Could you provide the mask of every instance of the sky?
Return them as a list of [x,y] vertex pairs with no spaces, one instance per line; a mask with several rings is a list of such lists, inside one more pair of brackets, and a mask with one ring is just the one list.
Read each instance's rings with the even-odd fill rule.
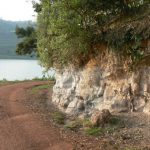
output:
[[35,14],[32,7],[32,0],[0,0],[0,18],[5,20],[18,21],[32,20],[33,22],[35,19]]

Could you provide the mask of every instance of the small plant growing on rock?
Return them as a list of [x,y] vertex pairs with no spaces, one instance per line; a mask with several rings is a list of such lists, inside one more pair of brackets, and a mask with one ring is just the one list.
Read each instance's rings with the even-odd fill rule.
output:
[[64,124],[65,120],[66,117],[64,113],[60,112],[54,112],[52,115],[52,119],[53,119],[55,123],[62,124]]

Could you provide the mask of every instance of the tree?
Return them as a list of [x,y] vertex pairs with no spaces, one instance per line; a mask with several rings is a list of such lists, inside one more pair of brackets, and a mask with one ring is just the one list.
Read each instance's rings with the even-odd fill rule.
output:
[[[141,40],[149,37],[149,33],[144,34],[147,29],[148,29],[148,25],[143,23],[148,17],[149,13],[149,0],[52,0],[54,1],[46,0],[41,0],[40,4],[34,5],[38,13],[37,34],[37,46],[41,61],[45,67],[50,67],[56,65],[61,66],[70,64],[77,64],[82,65],[88,61],[90,57],[95,55],[96,50],[94,46],[99,43],[104,43],[108,46],[118,49],[129,42],[136,42],[140,39]],[[134,48],[129,51],[129,47],[125,50],[118,51],[126,55],[130,55],[133,59],[136,54],[139,58],[139,51]]]
[[17,37],[23,39],[20,43],[19,42],[17,46],[16,53],[19,55],[24,55],[29,54],[31,55],[36,53],[37,51],[37,41],[35,29],[33,26],[29,26],[25,28],[19,27],[17,25],[16,29],[15,34],[16,32]]

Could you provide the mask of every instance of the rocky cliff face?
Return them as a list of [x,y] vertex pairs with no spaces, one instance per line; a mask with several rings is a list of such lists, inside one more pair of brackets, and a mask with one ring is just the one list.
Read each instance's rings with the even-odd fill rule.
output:
[[94,110],[96,109],[100,110],[105,109],[109,109],[112,113],[113,111],[122,112],[127,112],[133,110],[143,112],[150,114],[150,67],[143,67],[133,72],[123,72],[119,64],[113,63],[109,61],[102,63],[106,64],[103,67],[96,62],[89,61],[87,65],[82,68],[78,69],[69,68],[61,71],[56,71],[56,83],[53,89],[53,96],[52,100],[61,110],[69,114],[75,114],[84,116],[85,115],[91,115]]

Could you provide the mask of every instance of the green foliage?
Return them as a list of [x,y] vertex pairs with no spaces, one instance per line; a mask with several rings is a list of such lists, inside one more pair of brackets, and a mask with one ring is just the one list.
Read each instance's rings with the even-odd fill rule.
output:
[[[42,81],[44,80],[39,78],[35,78],[31,80],[27,80],[27,79],[21,81],[17,80],[13,81],[9,81],[6,79],[0,80],[0,86],[3,85],[7,85],[16,83],[20,83],[30,81]],[[53,82],[50,82],[49,85],[45,85],[41,86],[37,87],[39,86],[35,87],[34,88],[33,86],[32,91],[37,91],[39,89],[46,89],[51,87],[49,86],[53,86]],[[48,78],[47,80],[49,81]],[[45,79],[44,81],[46,81]]]
[[98,136],[106,134],[111,134],[115,132],[113,131],[117,130],[113,127],[111,126],[109,127],[102,128],[98,127],[89,127],[84,129],[86,130],[84,130],[86,135]]
[[65,127],[65,128],[75,131],[79,129],[81,126],[82,128],[82,124],[81,120],[74,120],[76,121],[72,121],[66,124]]
[[21,38],[33,36],[32,35],[34,31],[34,28],[31,26],[26,27],[26,29],[21,27],[21,28],[17,26],[16,29],[16,34],[18,38]]
[[[118,36],[114,33],[111,34],[109,38],[106,38],[110,35],[108,34],[115,22],[122,19],[132,22],[137,14],[142,14],[142,11],[147,9],[148,0],[93,0],[64,0],[58,1],[42,0],[39,4],[35,3],[34,4],[35,11],[39,12],[38,13],[38,28],[37,30],[38,50],[42,64],[46,67],[50,67],[55,65],[60,66],[66,65],[70,63],[83,65],[87,61],[88,61],[90,56],[95,54],[95,50],[93,47],[101,42],[105,43],[109,46],[113,46],[117,47],[122,44],[126,43],[126,30],[123,34],[121,40],[118,38],[117,40],[113,41],[112,35]],[[133,50],[130,55],[138,55],[137,50]],[[118,45],[118,39],[119,39],[120,43]],[[135,35],[134,32],[131,36]],[[118,28],[116,25],[116,29]]]
[[25,27],[24,28],[30,24],[32,24],[32,22],[24,21],[11,21],[1,20],[0,18],[0,59],[30,59],[30,57],[28,56],[17,56],[15,52],[16,48],[16,46],[20,41],[20,39],[17,39],[17,37],[15,33],[15,29],[17,25],[21,27]]
[[8,81],[5,79],[1,80],[0,81],[0,86],[2,86],[12,84],[20,82],[21,81]]
[[48,89],[50,88],[50,85],[48,84],[44,84],[46,85],[41,85],[35,86],[32,88],[32,92],[37,92],[41,90]]
[[36,77],[31,80],[33,81],[55,81],[55,77],[54,76],[50,76],[48,77],[41,77],[43,78]]
[[34,1],[32,1],[34,11],[38,13],[41,12],[42,8],[41,4],[38,3]]
[[66,117],[64,113],[58,112],[54,112],[52,115],[52,117],[55,123],[60,124],[64,124],[65,120]]
[[102,128],[100,127],[93,127],[89,119],[87,119],[83,120],[83,126],[85,129],[85,133],[88,135],[98,136],[104,134],[111,134],[116,130],[120,129],[120,128],[124,127],[124,124],[122,120],[116,117],[112,117],[109,122],[105,125],[106,126]]
[[98,136],[102,134],[104,134],[104,132],[105,132],[103,128],[93,127],[91,128],[87,128],[85,131],[85,132],[87,135]]
[[16,30],[15,32],[18,38],[23,38],[23,39],[20,43],[19,42],[17,46],[16,53],[19,55],[23,55],[30,54],[30,55],[35,53],[36,52],[37,42],[36,34],[35,29],[33,26],[29,26],[25,28],[19,27],[17,25]]

